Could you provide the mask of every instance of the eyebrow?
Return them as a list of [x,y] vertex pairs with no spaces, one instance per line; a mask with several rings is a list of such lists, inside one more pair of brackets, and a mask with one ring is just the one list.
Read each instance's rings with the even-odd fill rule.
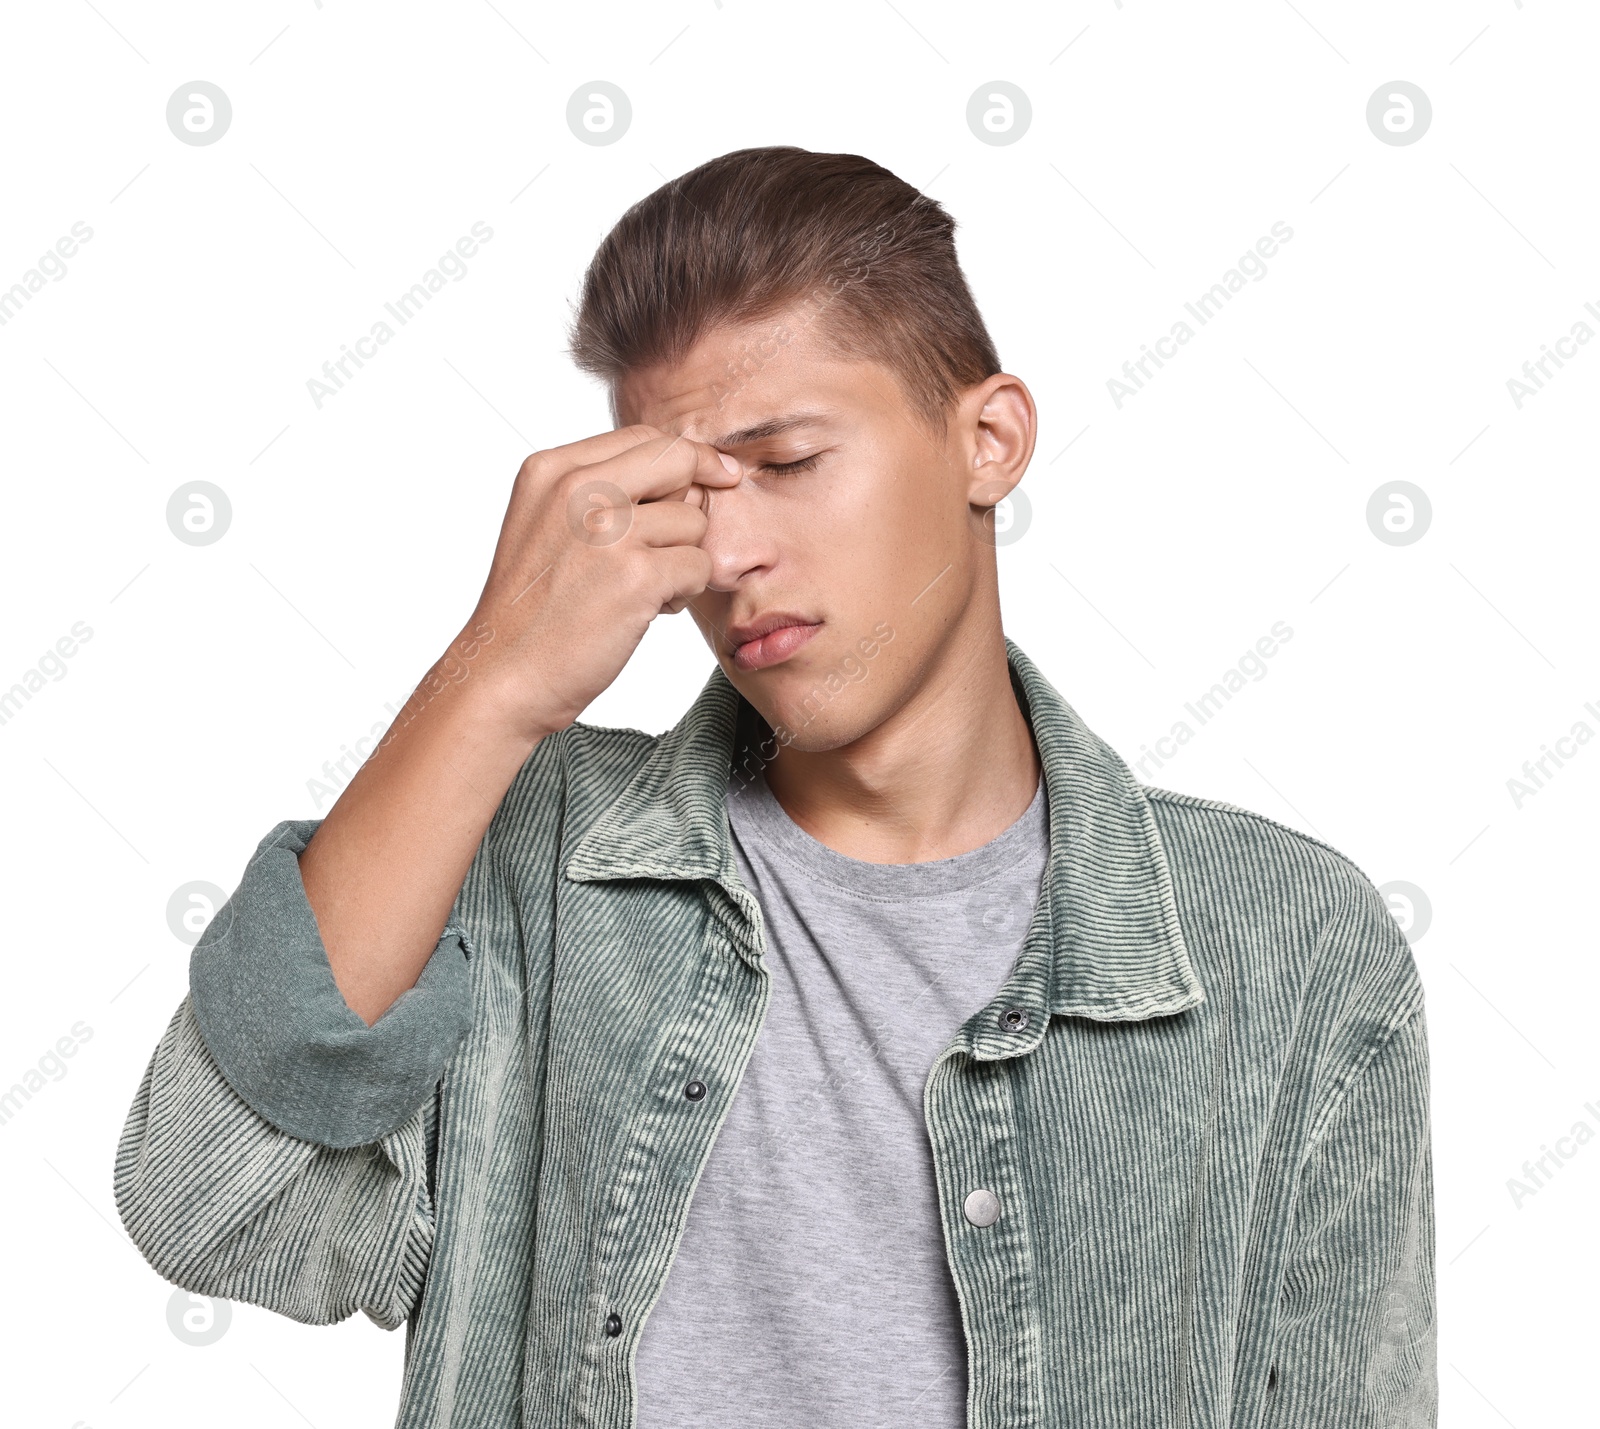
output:
[[721,436],[710,443],[716,448],[723,449],[753,444],[798,428],[822,425],[837,415],[829,410],[810,410],[791,413],[771,418]]

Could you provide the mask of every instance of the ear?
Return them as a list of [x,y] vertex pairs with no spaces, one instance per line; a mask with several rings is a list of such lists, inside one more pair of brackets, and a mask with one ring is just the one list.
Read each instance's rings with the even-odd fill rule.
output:
[[1036,441],[1036,405],[1025,383],[1011,374],[999,373],[991,376],[967,391],[960,405],[961,418],[968,431],[971,464],[968,481],[968,504],[981,508],[993,508],[1015,488],[1029,465]]

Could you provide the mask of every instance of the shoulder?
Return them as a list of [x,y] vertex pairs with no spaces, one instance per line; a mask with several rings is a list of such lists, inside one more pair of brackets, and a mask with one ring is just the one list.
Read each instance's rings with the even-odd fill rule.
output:
[[1243,876],[1269,871],[1330,896],[1346,895],[1357,885],[1373,888],[1372,882],[1352,858],[1325,841],[1252,810],[1218,800],[1147,785],[1140,785],[1171,858]]
[[1329,843],[1256,812],[1223,801],[1141,785],[1162,843],[1187,937],[1215,945],[1212,951],[1256,978],[1274,984],[1274,991],[1339,1013],[1353,1041],[1379,1044],[1422,1009],[1422,987],[1411,949],[1377,885],[1353,859]]

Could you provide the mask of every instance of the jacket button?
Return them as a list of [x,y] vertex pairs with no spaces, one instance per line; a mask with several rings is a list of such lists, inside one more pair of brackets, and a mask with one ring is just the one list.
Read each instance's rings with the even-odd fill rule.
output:
[[963,1202],[963,1210],[968,1220],[976,1226],[985,1227],[995,1223],[1000,1213],[1000,1207],[998,1199],[992,1190],[981,1188],[970,1192]]
[[1009,1031],[1020,1031],[1028,1027],[1029,1015],[1026,1009],[1019,1007],[1012,1007],[1007,1009],[1001,1014],[1000,1021],[1002,1026]]
[[689,1101],[699,1101],[705,1097],[707,1090],[706,1085],[698,1080],[692,1080],[685,1086],[684,1095]]
[[622,1321],[619,1314],[613,1312],[607,1316],[604,1327],[607,1336],[614,1337],[620,1334],[622,1327]]

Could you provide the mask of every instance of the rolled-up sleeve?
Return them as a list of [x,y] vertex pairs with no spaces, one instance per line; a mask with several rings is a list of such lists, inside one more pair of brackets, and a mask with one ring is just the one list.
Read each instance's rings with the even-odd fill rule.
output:
[[350,1148],[374,1142],[405,1125],[433,1092],[471,1027],[470,942],[455,909],[418,980],[371,1027],[347,1005],[338,987],[300,875],[298,858],[321,820],[282,821],[260,843],[238,886],[191,951],[190,1000],[200,1035],[222,1075],[241,1099],[274,1127],[303,1141],[331,1148]]
[[431,1166],[438,1126],[438,1093],[427,1094],[403,1126],[371,1145],[335,1150],[287,1135],[245,1104],[225,1081],[199,1033],[188,996],[171,1018],[145,1070],[119,1138],[114,1171],[114,1198],[124,1227],[143,1256],[161,1276],[192,1293],[255,1304],[309,1325],[335,1324],[359,1310],[384,1329],[397,1329],[417,1308],[431,1255],[435,1222]]

